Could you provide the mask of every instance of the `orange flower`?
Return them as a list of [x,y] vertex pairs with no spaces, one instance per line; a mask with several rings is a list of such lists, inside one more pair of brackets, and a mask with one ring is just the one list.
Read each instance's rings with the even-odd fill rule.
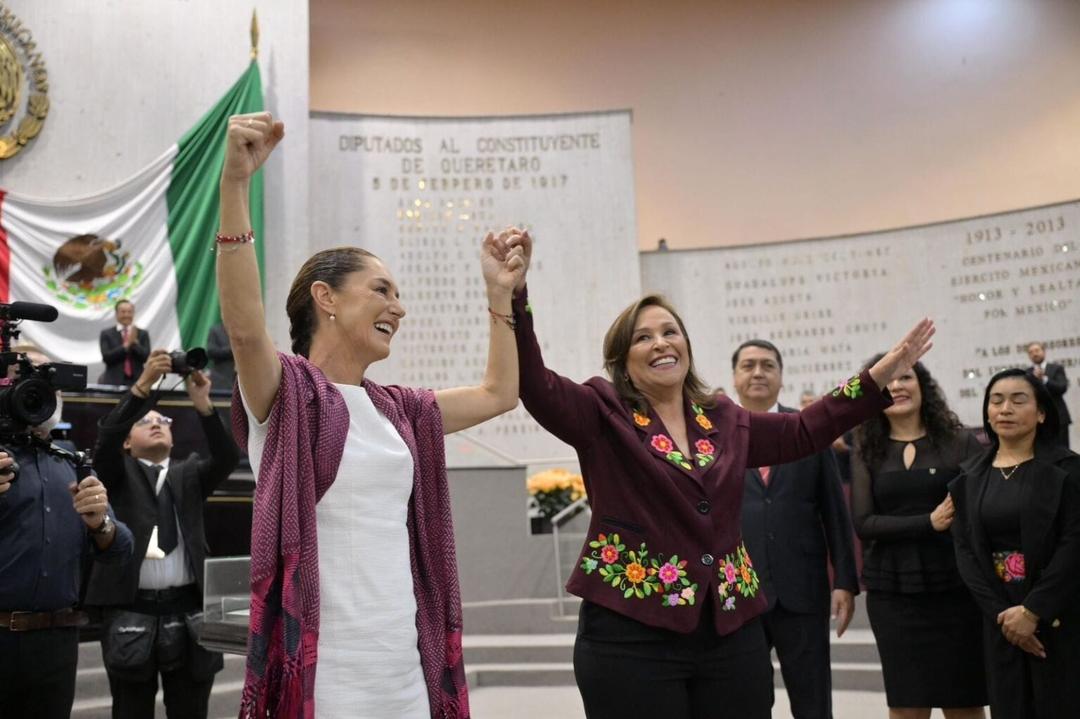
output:
[[645,568],[640,564],[636,562],[632,562],[626,566],[625,573],[628,580],[634,584],[639,584],[645,579],[646,573]]
[[697,414],[695,417],[696,422],[698,423],[700,427],[707,431],[711,430],[713,426],[712,422],[703,414]]
[[650,418],[635,411],[633,413],[633,419],[636,424],[641,427],[647,427],[651,422]]
[[751,576],[748,568],[744,564],[740,569],[741,576],[744,583],[748,585],[751,583]]

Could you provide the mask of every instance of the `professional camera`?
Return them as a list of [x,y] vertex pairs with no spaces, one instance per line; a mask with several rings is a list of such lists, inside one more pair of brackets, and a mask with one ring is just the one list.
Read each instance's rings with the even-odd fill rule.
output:
[[185,351],[181,350],[170,352],[171,365],[170,372],[184,376],[189,375],[192,371],[204,369],[207,365],[208,357],[205,349],[198,347]]
[[[75,391],[85,389],[87,381],[87,367],[68,363],[45,363],[35,367],[26,354],[9,351],[11,339],[19,337],[18,324],[20,320],[51,322],[58,316],[57,310],[52,306],[23,302],[8,304],[0,303],[0,441],[8,441],[20,435],[28,434],[30,429],[50,418],[56,409],[56,391]],[[8,377],[10,368],[16,369],[13,377]]]

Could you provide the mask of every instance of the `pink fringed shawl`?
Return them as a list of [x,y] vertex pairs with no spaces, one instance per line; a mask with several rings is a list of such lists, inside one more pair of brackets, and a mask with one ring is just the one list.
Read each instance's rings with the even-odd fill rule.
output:
[[[240,719],[264,718],[311,719],[314,715],[314,692],[319,626],[319,578],[315,505],[333,483],[340,463],[349,426],[348,410],[339,391],[305,358],[280,354],[283,378],[271,413],[255,495],[251,541],[251,609],[245,682],[240,709]],[[441,416],[432,391],[380,385],[364,380],[363,385],[375,407],[395,426],[414,458],[414,483],[408,514],[411,566],[417,608],[418,643],[433,719],[468,719],[469,712],[461,643],[462,616],[446,470]],[[241,447],[247,444],[248,422],[238,391],[234,391],[232,410],[234,434]]]

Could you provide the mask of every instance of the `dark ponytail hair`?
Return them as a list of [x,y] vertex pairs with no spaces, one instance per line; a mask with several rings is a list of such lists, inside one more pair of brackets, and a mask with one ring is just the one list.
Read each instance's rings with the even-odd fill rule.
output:
[[317,252],[305,262],[295,277],[287,297],[286,308],[290,323],[291,352],[306,358],[310,353],[312,337],[317,325],[314,300],[311,295],[310,289],[313,283],[319,281],[324,282],[334,290],[340,290],[349,274],[367,269],[369,258],[378,259],[371,252],[355,247],[337,247]]
[[1035,441],[1036,445],[1043,444],[1047,445],[1052,444],[1059,432],[1060,418],[1049,391],[1041,381],[1037,381],[1028,371],[1018,368],[1011,368],[1000,371],[993,376],[988,383],[984,394],[983,411],[983,427],[992,448],[997,448],[1001,442],[989,423],[988,411],[992,388],[1000,380],[1012,378],[1022,379],[1031,387],[1038,409],[1044,413],[1044,421],[1037,426]]

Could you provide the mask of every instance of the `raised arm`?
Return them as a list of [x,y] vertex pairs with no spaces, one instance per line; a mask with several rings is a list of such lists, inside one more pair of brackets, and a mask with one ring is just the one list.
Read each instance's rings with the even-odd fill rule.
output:
[[869,369],[850,379],[799,413],[749,413],[749,449],[747,465],[751,467],[768,466],[794,461],[831,446],[832,441],[890,404],[890,400],[881,389],[910,368],[932,347],[931,339],[935,331],[934,322],[925,318],[917,323],[894,347]]
[[490,318],[489,346],[486,370],[481,384],[436,391],[435,397],[442,416],[444,433],[449,434],[483,422],[516,407],[518,392],[518,365],[511,306],[512,291],[516,284],[525,277],[526,265],[521,242],[523,237],[528,242],[528,233],[511,227],[496,236],[489,232],[482,245],[481,265],[486,286]]
[[[579,448],[589,444],[600,430],[600,409],[595,393],[585,386],[560,375],[545,366],[540,347],[534,332],[533,316],[525,284],[521,283],[515,290],[513,302],[513,314],[517,325],[516,336],[520,376],[520,396],[527,411],[546,430],[567,444]],[[524,247],[527,265],[531,257],[531,242]]]
[[[219,242],[217,250],[217,278],[222,320],[231,343],[238,379],[250,412],[260,422],[267,418],[280,385],[282,368],[266,326],[257,261],[253,242]],[[220,236],[236,239],[252,231],[249,208],[250,180],[284,136],[284,123],[275,121],[269,112],[232,116],[227,131],[225,157],[220,184]]]

